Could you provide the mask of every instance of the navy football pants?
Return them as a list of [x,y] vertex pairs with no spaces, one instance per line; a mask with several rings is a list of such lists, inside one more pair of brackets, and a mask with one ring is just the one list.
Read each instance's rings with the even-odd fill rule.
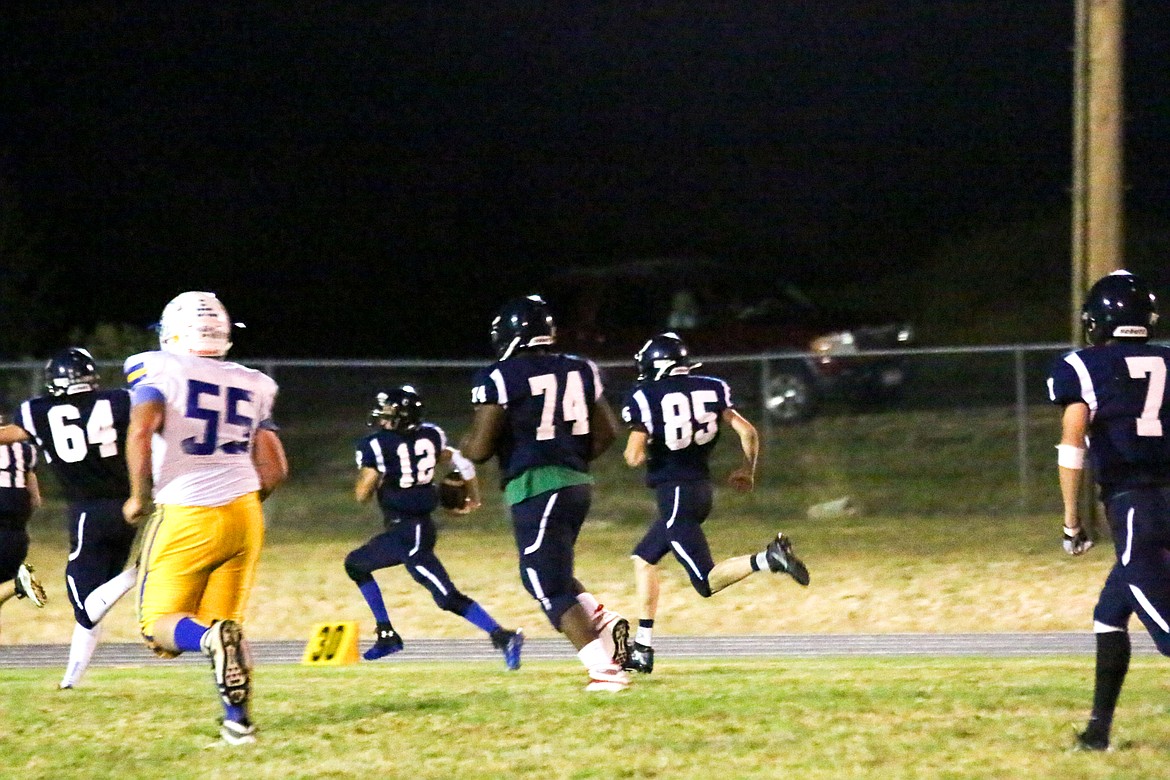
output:
[[1162,654],[1170,656],[1170,488],[1145,488],[1119,492],[1106,501],[1106,512],[1111,526],[1117,559],[1104,584],[1094,611],[1094,621],[1108,627],[1125,629],[1130,616],[1136,613]]

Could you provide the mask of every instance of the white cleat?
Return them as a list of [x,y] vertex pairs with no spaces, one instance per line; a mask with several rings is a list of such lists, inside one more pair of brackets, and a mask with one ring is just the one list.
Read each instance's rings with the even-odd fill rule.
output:
[[28,598],[33,605],[39,608],[44,608],[47,598],[44,589],[34,575],[34,568],[23,563],[19,566],[15,581],[15,592],[18,599]]
[[608,692],[615,693],[623,691],[629,687],[631,679],[627,672],[615,665],[610,665],[589,670],[590,680],[586,687],[587,692]]

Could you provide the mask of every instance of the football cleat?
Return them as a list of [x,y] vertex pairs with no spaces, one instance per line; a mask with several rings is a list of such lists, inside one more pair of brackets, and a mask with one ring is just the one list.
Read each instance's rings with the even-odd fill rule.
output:
[[1077,733],[1073,749],[1084,751],[1109,751],[1111,746],[1108,732],[1102,729],[1095,723],[1091,721],[1085,731]]
[[233,746],[252,744],[256,743],[255,727],[249,720],[235,721],[224,719],[221,724],[220,735],[223,741],[227,744]]
[[521,665],[521,652],[524,641],[524,636],[522,630],[518,629],[514,631],[499,628],[498,632],[493,632],[493,645],[503,653],[507,669],[514,671],[519,669]]
[[810,576],[807,568],[799,558],[793,552],[791,540],[783,533],[779,533],[768,545],[765,551],[765,556],[769,567],[772,572],[789,574],[797,583],[806,587],[810,581]]
[[366,660],[375,660],[397,652],[403,649],[404,645],[403,641],[389,623],[378,623],[376,629],[376,639],[374,644],[362,654]]
[[47,599],[44,589],[34,575],[33,567],[22,563],[19,567],[14,583],[16,597],[21,599],[28,598],[35,607],[44,608]]
[[629,671],[633,671],[648,674],[652,673],[654,662],[654,652],[653,647],[634,642],[631,649],[628,659],[623,668]]
[[621,692],[629,687],[631,680],[628,674],[617,665],[611,664],[606,666],[589,670],[590,680],[586,687],[586,691],[597,692]]
[[241,706],[247,703],[251,697],[250,665],[241,626],[234,620],[228,619],[214,622],[203,637],[204,651],[210,656],[216,683],[222,700],[228,706]]
[[624,667],[629,657],[629,622],[617,612],[605,609],[603,605],[599,605],[593,616],[593,623],[605,647],[609,651],[615,665],[620,668]]

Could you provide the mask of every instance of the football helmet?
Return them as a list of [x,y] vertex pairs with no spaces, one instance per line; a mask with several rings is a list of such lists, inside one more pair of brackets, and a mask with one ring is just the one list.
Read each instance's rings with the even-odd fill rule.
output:
[[158,325],[160,346],[163,351],[179,354],[188,354],[206,357],[224,357],[232,346],[231,337],[232,323],[225,308],[213,292],[188,291],[178,295],[168,303],[164,309]]
[[370,424],[386,423],[389,429],[399,431],[411,431],[420,424],[423,410],[423,403],[420,396],[412,385],[404,385],[385,392],[377,393],[375,405],[370,414]]
[[669,374],[685,374],[702,364],[690,361],[687,346],[678,335],[672,332],[666,332],[651,337],[633,357],[638,372],[637,381],[655,381]]
[[491,342],[499,360],[505,360],[518,349],[540,346],[548,346],[554,344],[556,339],[556,329],[553,317],[547,303],[538,295],[531,295],[512,300],[502,306],[491,324]]
[[95,390],[99,388],[99,378],[96,362],[91,354],[83,348],[71,347],[58,352],[47,363],[44,370],[45,386],[49,395],[56,397]]
[[1147,283],[1141,278],[1123,270],[1119,270],[1101,278],[1089,290],[1082,308],[1082,323],[1086,340],[1091,344],[1101,344],[1113,338],[1132,339],[1148,339],[1158,318],[1156,297]]

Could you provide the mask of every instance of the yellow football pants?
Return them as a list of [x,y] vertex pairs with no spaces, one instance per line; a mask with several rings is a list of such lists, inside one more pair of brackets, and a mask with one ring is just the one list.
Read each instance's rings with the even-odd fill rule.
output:
[[182,613],[194,615],[197,621],[206,625],[221,618],[241,621],[254,581],[264,534],[263,514],[257,493],[249,493],[219,507],[161,505],[156,508],[143,537],[137,585],[139,626],[143,636],[152,641],[154,624],[161,616]]

